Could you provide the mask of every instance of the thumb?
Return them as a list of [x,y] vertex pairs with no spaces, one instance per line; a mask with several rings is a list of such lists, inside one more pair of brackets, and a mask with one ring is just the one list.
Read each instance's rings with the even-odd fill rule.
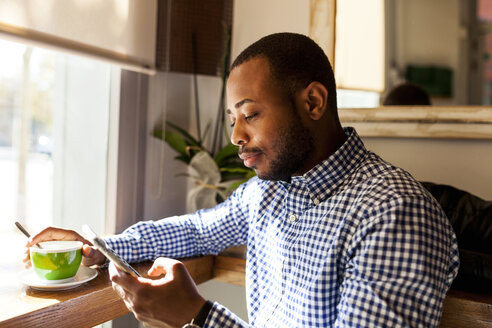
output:
[[162,274],[172,276],[172,270],[173,266],[177,263],[179,263],[179,261],[173,259],[162,257],[160,257],[155,260],[152,266],[149,270],[148,272],[149,276],[158,276]]
[[94,249],[90,246],[86,244],[84,244],[82,248],[82,252],[85,257],[90,257],[94,256]]
[[82,248],[82,252],[84,257],[83,260],[83,264],[86,266],[91,266],[96,264],[100,265],[104,263],[106,259],[104,255],[90,245],[84,244]]

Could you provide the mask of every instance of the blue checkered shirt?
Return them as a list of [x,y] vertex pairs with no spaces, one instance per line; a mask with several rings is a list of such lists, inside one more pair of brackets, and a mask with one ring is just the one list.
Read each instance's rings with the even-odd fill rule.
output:
[[[293,177],[291,183],[267,181],[255,178],[239,187],[229,199],[212,209],[205,209],[193,214],[154,221],[143,221],[129,228],[122,234],[106,239],[107,243],[129,261],[140,261],[165,256],[179,258],[204,254],[216,254],[230,246],[247,244],[246,289],[250,325],[256,327],[435,327],[439,324],[444,299],[459,266],[457,243],[451,226],[437,203],[410,174],[389,164],[365,148],[354,129],[345,128],[348,139],[334,154],[302,176]],[[248,325],[221,304],[215,303],[207,318],[205,327],[243,327]]]

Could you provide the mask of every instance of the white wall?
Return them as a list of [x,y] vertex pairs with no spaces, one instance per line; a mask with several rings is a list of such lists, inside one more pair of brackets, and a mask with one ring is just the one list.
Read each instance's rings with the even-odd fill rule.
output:
[[[177,154],[165,142],[149,136],[147,146],[146,175],[144,219],[156,219],[185,213],[185,206],[187,183],[185,177],[176,177],[177,173],[186,172],[186,165],[173,159]],[[147,130],[147,135],[151,135],[155,125],[161,126],[164,119],[184,128],[188,128],[192,107],[191,76],[187,74],[169,73],[159,73],[155,76],[151,77],[149,85],[149,108]]]
[[309,31],[309,8],[310,0],[235,0],[233,12],[232,47],[232,58],[234,58],[246,47],[260,38],[269,34],[279,32],[293,32],[308,35]]
[[446,184],[465,190],[487,200],[492,200],[492,140],[427,139],[399,138],[379,138],[368,137],[362,138],[367,148],[375,152],[386,160],[409,171],[417,180]]

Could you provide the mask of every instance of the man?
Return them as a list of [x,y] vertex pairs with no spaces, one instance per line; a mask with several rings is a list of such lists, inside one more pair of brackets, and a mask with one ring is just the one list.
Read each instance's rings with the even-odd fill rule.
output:
[[[243,184],[224,202],[212,209],[205,209],[193,214],[156,221],[139,222],[121,234],[106,239],[106,243],[130,262],[157,258],[150,272],[151,276],[165,271],[166,276],[155,281],[126,275],[110,265],[110,274],[113,285],[139,320],[152,324],[163,323],[179,326],[191,321],[205,327],[242,327],[247,325],[222,305],[205,301],[200,295],[185,268],[180,262],[161,257],[183,257],[201,254],[215,254],[229,246],[247,244],[247,285],[249,324],[256,327],[355,327],[430,327],[438,325],[446,293],[458,270],[457,245],[453,231],[438,204],[408,173],[387,163],[366,149],[354,129],[341,127],[337,113],[335,81],[331,67],[323,51],[308,37],[290,33],[279,33],[260,39],[241,53],[232,65],[227,87],[228,111],[233,129],[231,138],[246,166],[254,168],[258,176]],[[76,232],[49,227],[30,241],[29,246],[44,239],[82,239]],[[104,264],[105,258],[87,244],[84,248],[85,265]]]

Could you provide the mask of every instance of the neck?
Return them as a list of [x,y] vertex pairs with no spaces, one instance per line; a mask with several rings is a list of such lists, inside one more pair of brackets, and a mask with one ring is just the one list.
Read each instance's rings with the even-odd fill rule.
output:
[[306,160],[305,163],[301,169],[293,175],[295,176],[302,175],[309,171],[314,167],[320,163],[325,160],[339,149],[343,144],[346,141],[347,137],[340,124],[338,124],[332,128],[328,129],[324,128],[324,129],[319,128],[315,130],[319,133],[313,133],[313,139],[320,142],[315,142],[313,150],[310,155]]

